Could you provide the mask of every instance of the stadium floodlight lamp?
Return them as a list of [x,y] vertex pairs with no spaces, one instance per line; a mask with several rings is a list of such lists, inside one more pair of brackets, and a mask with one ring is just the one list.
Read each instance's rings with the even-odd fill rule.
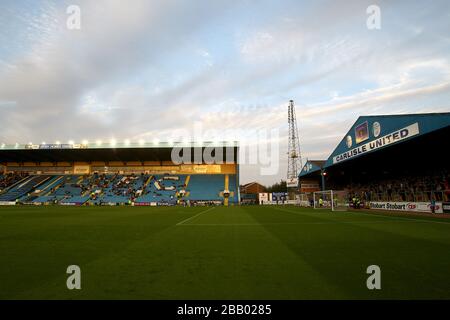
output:
[[125,146],[129,146],[130,145],[130,141],[131,140],[128,139],[124,140],[124,142]]
[[69,140],[68,143],[70,145],[74,145],[74,143],[75,145],[74,140]]
[[43,140],[41,144],[44,145],[47,143],[44,141]]
[[54,143],[58,145],[62,143],[58,140]]
[[87,140],[83,140],[82,143],[84,145],[88,145],[89,141]]
[[97,146],[101,146],[102,144],[102,140],[97,140],[96,143]]
[[115,139],[111,139],[110,141],[110,145],[114,147],[115,145],[116,147],[116,143],[117,143]]
[[139,145],[143,146],[145,144],[145,140],[144,139],[140,139],[139,141]]

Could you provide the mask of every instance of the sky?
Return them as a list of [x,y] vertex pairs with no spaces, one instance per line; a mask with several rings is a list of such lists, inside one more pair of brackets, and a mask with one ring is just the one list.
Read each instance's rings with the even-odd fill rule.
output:
[[[0,5],[0,143],[14,143],[97,140],[164,141],[193,138],[200,127],[202,140],[246,140],[258,146],[274,143],[279,166],[270,174],[261,173],[261,164],[242,164],[240,172],[241,183],[254,181],[270,184],[286,178],[287,164],[287,108],[290,98],[295,101],[302,159],[326,159],[359,115],[394,114],[450,111],[450,1],[442,1],[288,0],[256,1],[186,0],[123,1],[107,0],[85,1],[2,1]],[[369,29],[367,8],[373,4],[380,8],[380,29]],[[69,29],[66,24],[72,13],[66,11],[71,4],[80,8],[80,29]]]

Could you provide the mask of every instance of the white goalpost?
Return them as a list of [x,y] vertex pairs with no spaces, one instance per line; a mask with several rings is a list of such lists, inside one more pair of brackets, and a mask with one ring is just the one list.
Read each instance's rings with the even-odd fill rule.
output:
[[330,190],[326,190],[324,191],[317,191],[313,193],[314,209],[330,209],[333,211],[346,211],[348,208],[348,195],[346,191]]

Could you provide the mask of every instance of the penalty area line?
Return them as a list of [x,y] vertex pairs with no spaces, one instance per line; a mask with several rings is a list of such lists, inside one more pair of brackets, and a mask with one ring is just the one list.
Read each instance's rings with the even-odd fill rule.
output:
[[[436,221],[425,219],[417,219],[409,217],[392,216],[381,214],[376,213],[364,212],[347,211],[347,213],[363,216],[377,217],[384,218],[384,221],[401,222],[429,223],[448,225],[450,225],[449,222],[440,221]],[[336,220],[336,222],[341,224],[350,223],[350,224],[357,223],[379,223],[382,221],[364,221],[356,222],[350,221],[340,221]],[[295,212],[290,210],[278,208],[273,208],[276,210],[293,214],[304,216],[310,216],[312,215],[303,214],[299,212]],[[314,224],[321,224],[318,222]]]
[[[289,225],[293,226],[298,225],[331,225],[354,224],[380,224],[396,222],[405,223],[405,220],[389,220],[391,221],[383,220],[374,221],[339,221],[317,222],[301,222],[297,223],[293,222],[289,222],[257,223],[197,223],[183,224],[182,226],[196,227],[209,226],[221,226],[226,227],[231,226],[236,227],[257,226],[264,226],[268,225],[277,226],[282,226]],[[413,223],[419,223],[423,221],[407,221]]]
[[182,225],[189,221],[194,219],[201,215],[214,209],[216,208],[214,207],[207,209],[202,211],[195,215],[184,220],[181,220],[183,221],[177,223],[176,226]]
[[[350,210],[350,213],[363,215],[370,216],[375,217],[373,216],[382,217],[388,219],[398,219],[404,221],[410,221],[428,223],[450,225],[450,222],[441,221],[437,221],[426,219],[418,219],[410,217],[400,216],[393,216],[385,214],[373,212],[374,213],[362,211],[364,212],[351,212]],[[429,217],[432,218],[434,217]]]

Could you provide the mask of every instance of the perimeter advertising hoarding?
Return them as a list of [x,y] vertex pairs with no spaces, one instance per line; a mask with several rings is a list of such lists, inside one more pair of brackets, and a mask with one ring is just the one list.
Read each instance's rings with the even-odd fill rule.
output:
[[259,203],[262,204],[267,204],[272,201],[272,194],[270,193],[259,193],[258,195]]
[[442,204],[442,208],[444,213],[450,213],[450,202],[443,202]]
[[[391,211],[416,212],[431,213],[431,203],[427,202],[370,202],[370,209],[386,210]],[[436,202],[435,213],[443,213],[443,204],[440,202]]]
[[5,205],[9,205],[7,206],[11,205],[15,205],[17,204],[13,201],[0,201],[0,206]]
[[287,187],[290,188],[294,188],[298,187],[298,178],[288,178],[286,184],[287,182]]
[[286,192],[273,192],[272,195],[272,201],[286,201],[287,197],[288,197],[288,193]]

